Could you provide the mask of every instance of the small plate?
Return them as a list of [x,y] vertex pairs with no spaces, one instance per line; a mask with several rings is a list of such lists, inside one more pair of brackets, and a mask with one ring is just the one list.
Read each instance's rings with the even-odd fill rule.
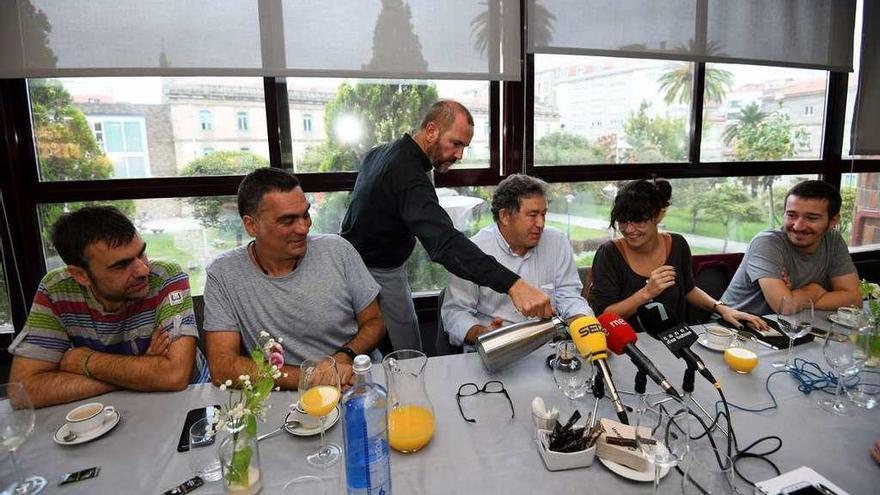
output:
[[[598,456],[599,461],[606,467],[614,473],[620,476],[634,481],[645,482],[653,482],[654,476],[654,471],[653,464],[649,462],[648,469],[645,471],[637,471],[612,461],[599,457]],[[659,476],[661,480],[667,475],[670,470],[670,467],[665,467],[661,469]]]
[[707,335],[703,334],[698,338],[697,342],[703,346],[711,350],[720,352],[724,352],[728,347],[723,345],[713,343],[709,341]]
[[836,313],[829,313],[827,316],[828,319],[834,323],[848,328],[854,328],[854,325],[852,323],[843,321],[838,317]]
[[67,446],[72,445],[76,445],[88,442],[96,439],[102,436],[111,430],[119,423],[121,416],[117,409],[109,420],[104,422],[101,427],[83,434],[78,435],[76,438],[70,441],[63,440],[69,434],[69,426],[66,422],[60,427],[56,431],[53,436],[53,440],[58,444]]
[[[320,427],[308,428],[301,426],[295,427],[286,427],[285,430],[289,433],[296,436],[311,436],[320,434]],[[325,424],[325,431],[329,430],[339,419],[341,415],[339,405],[328,414]]]

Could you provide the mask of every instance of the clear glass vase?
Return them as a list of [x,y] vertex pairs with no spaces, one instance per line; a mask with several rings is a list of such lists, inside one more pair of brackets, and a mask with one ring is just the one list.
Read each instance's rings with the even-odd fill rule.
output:
[[869,316],[868,319],[867,328],[863,327],[860,331],[860,338],[869,339],[870,343],[868,344],[869,354],[864,367],[875,368],[880,367],[880,316]]
[[222,475],[226,493],[241,495],[249,495],[259,493],[262,489],[259,451],[256,435],[250,432],[248,428],[241,427],[237,428],[233,427],[228,429],[228,436],[219,443],[219,458],[221,463]]

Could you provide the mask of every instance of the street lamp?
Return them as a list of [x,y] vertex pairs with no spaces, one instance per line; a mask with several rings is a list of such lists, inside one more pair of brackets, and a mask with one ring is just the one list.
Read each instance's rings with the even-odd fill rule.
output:
[[571,240],[570,231],[570,221],[569,206],[575,198],[575,195],[571,194],[567,194],[565,197],[566,201],[566,211],[565,209],[567,220],[567,231],[566,233],[569,240]]

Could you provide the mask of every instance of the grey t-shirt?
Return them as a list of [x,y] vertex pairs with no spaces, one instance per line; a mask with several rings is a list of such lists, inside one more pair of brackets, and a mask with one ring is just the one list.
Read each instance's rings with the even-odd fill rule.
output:
[[787,271],[792,287],[799,288],[812,283],[818,283],[828,290],[832,290],[831,279],[843,275],[856,272],[846,245],[838,231],[829,231],[824,235],[816,252],[810,255],[803,254],[791,244],[785,232],[778,230],[767,230],[758,234],[750,243],[741,263],[721,300],[733,308],[759,315],[765,315],[773,312],[767,303],[758,282],[760,278],[782,279],[783,270]]
[[283,277],[268,277],[250,261],[246,245],[219,255],[207,267],[207,278],[204,295],[205,307],[204,330],[209,331],[237,331],[241,333],[244,345],[249,351],[256,346],[260,332],[264,330],[276,338],[282,337],[286,363],[296,365],[309,357],[330,354],[351,340],[358,330],[356,314],[365,309],[378,295],[379,287],[367,270],[360,256],[347,241],[336,235],[310,235],[305,256],[293,272]]

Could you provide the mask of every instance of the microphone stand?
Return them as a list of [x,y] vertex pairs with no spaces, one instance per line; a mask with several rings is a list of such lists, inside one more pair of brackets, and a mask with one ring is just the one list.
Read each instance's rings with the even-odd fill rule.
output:
[[643,395],[646,393],[647,375],[639,368],[635,377],[635,382],[634,389],[636,394]]
[[715,422],[715,418],[704,408],[704,406],[693,397],[693,393],[695,385],[695,379],[697,368],[689,362],[683,376],[682,389],[685,397],[691,401],[703,414],[707,418],[711,424],[714,424],[713,429],[719,429],[726,437],[728,434],[726,430],[719,427],[719,425]]
[[596,421],[599,402],[604,396],[604,381],[601,368],[596,363],[596,374],[594,375],[592,387],[592,392],[595,398],[593,409],[590,419],[590,431],[594,426]]

